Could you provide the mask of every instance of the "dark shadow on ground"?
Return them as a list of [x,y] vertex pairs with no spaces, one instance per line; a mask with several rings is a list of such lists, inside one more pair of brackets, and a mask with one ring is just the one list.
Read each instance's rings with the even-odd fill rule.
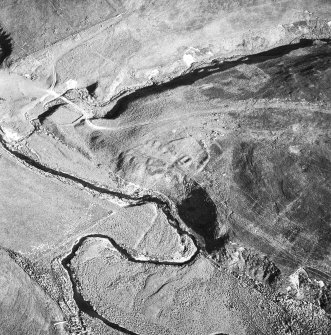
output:
[[[311,39],[301,39],[300,42],[277,47],[267,51],[251,55],[245,56],[233,61],[228,61],[220,62],[216,60],[211,62],[211,64],[202,68],[191,69],[188,73],[184,74],[165,83],[153,85],[139,89],[131,93],[129,92],[118,99],[112,109],[105,115],[104,119],[115,119],[121,115],[128,107],[128,105],[136,100],[150,96],[154,94],[159,94],[168,90],[174,89],[180,86],[186,86],[191,85],[197,81],[213,74],[228,70],[242,64],[256,64],[260,63],[289,54],[291,52],[299,49],[313,46],[315,41]],[[323,42],[327,43],[331,42],[329,39],[324,39]]]
[[11,55],[13,48],[12,40],[10,36],[7,32],[5,32],[3,28],[0,25],[0,66],[3,65],[4,61]]
[[179,215],[186,225],[192,229],[197,233],[204,238],[206,245],[206,251],[210,252],[221,249],[225,245],[228,240],[228,236],[218,237],[218,231],[219,227],[217,207],[208,194],[206,190],[205,190],[195,183],[191,183],[190,189],[186,198],[177,205]]

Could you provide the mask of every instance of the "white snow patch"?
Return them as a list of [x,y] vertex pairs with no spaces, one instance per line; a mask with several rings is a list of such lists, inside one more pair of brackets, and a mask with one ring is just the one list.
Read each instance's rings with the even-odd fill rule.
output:
[[190,54],[184,54],[183,59],[184,63],[189,67],[195,62],[196,62],[196,59]]
[[149,80],[150,80],[159,75],[159,70],[157,69],[152,69],[154,70],[150,70],[146,72],[146,75]]
[[66,85],[67,90],[74,89],[76,89],[78,85],[77,81],[72,79],[71,79],[67,81],[66,81],[65,85]]
[[16,132],[9,128],[2,126],[1,128],[4,135],[4,140],[7,142],[15,142],[21,139],[23,137]]
[[304,274],[307,278],[308,277],[307,272],[301,267],[297,269],[293,274],[289,276],[289,280],[291,284],[295,287],[296,290],[299,290],[300,284],[300,277],[299,279],[300,274]]
[[323,288],[325,285],[323,281],[316,281],[317,283],[320,287],[321,288]]
[[296,155],[300,155],[301,151],[300,147],[298,146],[290,146],[289,148],[289,152],[294,154]]

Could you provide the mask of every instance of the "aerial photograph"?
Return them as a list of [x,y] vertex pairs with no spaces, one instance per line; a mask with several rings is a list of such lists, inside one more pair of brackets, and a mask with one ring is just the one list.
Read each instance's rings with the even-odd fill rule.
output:
[[0,0],[0,335],[331,335],[331,0]]

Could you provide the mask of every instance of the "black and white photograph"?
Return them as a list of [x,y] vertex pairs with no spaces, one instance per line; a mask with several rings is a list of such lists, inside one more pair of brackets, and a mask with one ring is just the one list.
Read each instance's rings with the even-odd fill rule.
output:
[[0,0],[0,335],[331,335],[331,0]]

